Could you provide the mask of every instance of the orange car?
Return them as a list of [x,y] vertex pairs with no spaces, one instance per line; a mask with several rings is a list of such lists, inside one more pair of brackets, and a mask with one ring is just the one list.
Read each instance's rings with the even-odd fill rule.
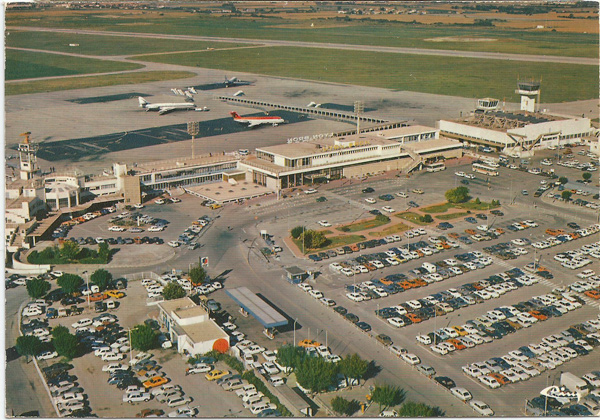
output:
[[353,252],[357,252],[361,249],[355,244],[351,244],[350,247]]
[[402,287],[402,288],[406,290],[415,287],[412,284],[407,281],[403,281],[398,284]]
[[417,253],[419,257],[423,257],[426,255],[420,250],[416,250],[416,254]]
[[96,293],[89,295],[89,301],[92,302],[101,301],[106,299],[108,297],[103,293]]
[[544,321],[548,319],[548,317],[540,312],[536,310],[532,310],[534,311],[529,311],[530,314],[537,319],[541,321]]
[[552,236],[556,236],[564,233],[564,230],[560,229],[550,229],[550,228],[546,230],[545,233]]
[[572,232],[568,234],[570,235],[572,239],[576,239],[581,238],[581,235],[579,233],[575,232]]
[[298,346],[307,348],[310,347],[317,347],[321,346],[321,343],[308,339],[304,339],[306,340],[301,340],[298,344]]
[[459,238],[461,236],[457,233],[453,232],[448,234],[449,237],[455,239]]
[[584,294],[589,297],[595,299],[600,299],[600,291],[598,290],[587,290],[589,291],[585,291]]
[[461,341],[456,339],[457,338],[453,338],[446,340],[446,341],[454,345],[457,350],[462,350],[466,348],[466,347]]
[[413,323],[419,323],[423,320],[417,316],[413,313],[407,313],[405,316]]
[[510,383],[510,381],[508,378],[501,374],[494,372],[490,373],[488,375],[494,378],[502,385],[504,385]]
[[146,381],[142,383],[145,388],[153,388],[167,383],[168,381],[169,380],[165,377],[159,376],[155,376]]
[[504,234],[505,232],[505,230],[501,228],[497,228],[495,229],[497,234]]
[[475,230],[471,229],[466,229],[465,232],[466,233],[470,235],[474,235],[478,233]]
[[389,285],[393,283],[393,282],[384,278],[379,279],[380,282],[385,285]]
[[368,262],[365,262],[364,265],[369,271],[375,271],[377,268],[375,266]]

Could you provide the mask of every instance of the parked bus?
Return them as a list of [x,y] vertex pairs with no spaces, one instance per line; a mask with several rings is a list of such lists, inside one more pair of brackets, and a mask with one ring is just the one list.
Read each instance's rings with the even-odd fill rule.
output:
[[473,163],[472,166],[472,171],[475,172],[481,173],[490,176],[498,176],[498,171],[494,168],[488,165],[481,163]]
[[430,163],[425,165],[426,171],[429,172],[434,172],[446,170],[446,167],[444,163],[442,162],[437,162],[433,163]]

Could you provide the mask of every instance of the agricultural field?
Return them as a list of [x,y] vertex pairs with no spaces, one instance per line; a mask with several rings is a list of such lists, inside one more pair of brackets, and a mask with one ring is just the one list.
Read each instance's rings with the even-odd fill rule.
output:
[[514,92],[514,85],[519,76],[541,77],[548,88],[542,92],[542,100],[546,103],[562,102],[598,98],[598,67],[551,63],[541,63],[447,57],[387,53],[309,48],[264,47],[243,50],[213,51],[206,53],[166,54],[134,57],[139,60],[261,74],[339,83],[473,98],[489,96],[515,101],[519,98],[513,94],[507,97],[507,92]]
[[69,56],[56,54],[35,52],[6,49],[5,80],[13,80],[42,77],[61,76],[84,74],[89,73],[101,73],[121,71],[134,70],[142,68],[144,66],[134,63],[130,63]]
[[[470,23],[456,24],[419,23],[415,15],[410,22],[389,21],[378,15],[370,21],[349,19],[339,17],[321,18],[305,14],[296,14],[293,19],[283,18],[273,15],[266,19],[254,19],[250,17],[210,16],[179,11],[125,11],[113,10],[109,13],[102,11],[63,11],[50,10],[43,13],[32,11],[7,11],[6,26],[27,26],[82,29],[125,32],[153,33],[274,40],[288,40],[325,43],[339,43],[383,46],[513,53],[591,57],[598,57],[598,33],[554,32],[547,30],[537,30],[533,24],[526,22],[528,27],[516,29],[493,26],[478,26]],[[590,22],[597,25],[597,19],[564,19],[582,27]],[[523,16],[519,15],[519,25],[523,22]]]
[[51,32],[19,31],[10,31],[5,40],[7,48],[34,48],[40,50],[44,50],[100,56],[145,54],[150,53],[189,51],[200,51],[209,49],[234,48],[241,45],[248,46],[248,44],[240,44],[221,42],[209,42],[146,38],[100,35],[75,34]]

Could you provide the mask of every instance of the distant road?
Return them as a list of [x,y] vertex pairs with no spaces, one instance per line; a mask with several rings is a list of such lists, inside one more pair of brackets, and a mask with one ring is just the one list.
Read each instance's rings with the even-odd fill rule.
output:
[[444,56],[468,58],[536,62],[548,62],[587,65],[598,65],[600,61],[596,58],[572,57],[537,55],[517,54],[486,52],[432,49],[359,45],[294,41],[215,37],[182,35],[108,31],[99,31],[89,30],[12,26],[6,27],[7,31],[14,30],[49,32],[92,35],[119,36],[146,38],[155,38],[180,40],[199,41],[233,42],[251,44],[259,44],[267,46],[280,46],[314,48],[324,48],[345,50],[369,51],[402,54],[410,54]]

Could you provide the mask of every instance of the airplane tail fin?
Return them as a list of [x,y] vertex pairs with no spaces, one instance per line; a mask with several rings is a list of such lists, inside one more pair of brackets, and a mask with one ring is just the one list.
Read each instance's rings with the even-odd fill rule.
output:
[[238,112],[233,111],[229,113],[231,114],[230,115],[234,118],[239,118],[240,116],[236,113]]
[[143,98],[142,97],[138,97],[138,99],[140,107],[145,107],[145,104],[146,106],[148,102]]

